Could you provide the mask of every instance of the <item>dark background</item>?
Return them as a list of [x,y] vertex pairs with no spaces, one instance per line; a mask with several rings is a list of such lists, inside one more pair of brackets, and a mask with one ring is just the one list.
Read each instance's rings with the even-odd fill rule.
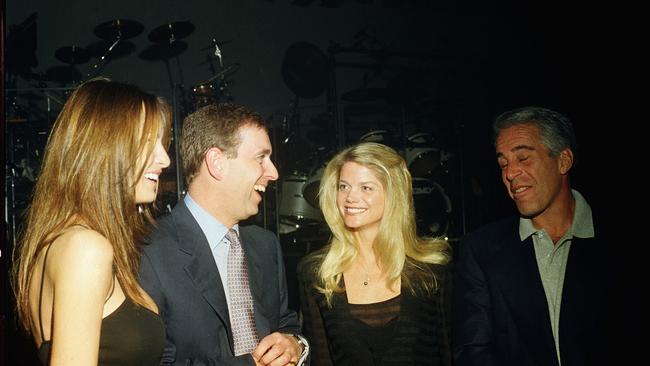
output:
[[[441,189],[437,195],[425,194],[415,197],[416,205],[424,205],[423,221],[440,219],[445,229],[434,232],[447,236],[454,245],[464,233],[516,211],[501,186],[491,141],[490,122],[503,111],[526,105],[539,105],[560,111],[573,120],[580,145],[572,183],[596,209],[603,208],[615,215],[611,173],[623,121],[616,120],[628,69],[626,35],[611,4],[602,7],[541,1],[513,2],[505,1],[489,2],[402,0],[257,0],[65,1],[30,0],[9,2],[3,9],[3,152],[6,156],[5,203],[7,242],[2,251],[3,348],[8,365],[31,364],[31,344],[15,331],[6,276],[14,236],[35,179],[47,133],[71,87],[96,74],[136,84],[149,91],[165,96],[175,107],[176,125],[202,102],[231,100],[257,111],[269,120],[281,180],[268,192],[261,215],[251,220],[279,233],[285,253],[293,309],[298,307],[295,295],[295,264],[305,254],[323,245],[328,235],[316,212],[301,199],[287,197],[318,177],[317,170],[334,151],[369,134],[393,145],[408,157],[417,148],[427,148],[424,160],[438,163],[436,152],[442,151],[443,161],[427,179]],[[181,191],[174,163],[162,181],[161,207],[172,207]],[[135,21],[124,28],[127,34],[102,62],[101,58],[115,39],[105,37],[115,19]],[[153,31],[175,21],[188,25],[171,45]],[[407,138],[422,132],[430,136],[422,146],[414,146]],[[84,49],[72,66],[66,56],[72,46]],[[215,56],[213,38],[222,54],[223,68]],[[439,207],[447,198],[452,212]]]

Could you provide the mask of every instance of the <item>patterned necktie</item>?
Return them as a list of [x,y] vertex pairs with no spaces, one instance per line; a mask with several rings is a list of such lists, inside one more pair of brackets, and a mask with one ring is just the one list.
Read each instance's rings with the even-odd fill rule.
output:
[[255,324],[253,300],[249,285],[247,266],[247,262],[237,233],[234,229],[230,229],[226,235],[230,243],[227,261],[227,282],[230,302],[229,309],[230,321],[233,335],[235,356],[253,352],[259,341]]

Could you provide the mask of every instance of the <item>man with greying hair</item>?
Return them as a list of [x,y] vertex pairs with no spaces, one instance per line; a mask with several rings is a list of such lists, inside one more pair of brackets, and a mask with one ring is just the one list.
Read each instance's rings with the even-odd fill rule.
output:
[[185,197],[177,204],[169,215],[161,219],[144,249],[140,270],[142,285],[157,303],[166,326],[167,341],[162,364],[179,365],[301,365],[308,355],[308,344],[301,334],[296,312],[288,309],[288,296],[283,259],[279,242],[273,233],[253,225],[245,226],[238,223],[257,214],[267,185],[278,179],[278,172],[271,159],[272,148],[265,123],[259,115],[240,105],[223,103],[202,107],[185,118],[183,125],[181,147],[183,169],[188,189]]
[[493,124],[496,158],[507,193],[516,205],[519,214],[485,226],[465,236],[459,245],[455,268],[453,311],[453,345],[455,366],[518,366],[537,365],[541,366],[598,365],[610,362],[612,335],[610,331],[613,300],[611,293],[614,282],[607,270],[611,241],[605,239],[606,233],[584,197],[570,186],[569,174],[575,162],[576,141],[571,121],[559,113],[542,107],[524,107],[501,114]]

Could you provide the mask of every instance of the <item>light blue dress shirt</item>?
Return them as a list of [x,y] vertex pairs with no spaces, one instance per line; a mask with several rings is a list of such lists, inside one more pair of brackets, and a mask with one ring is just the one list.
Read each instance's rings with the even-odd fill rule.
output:
[[[184,198],[184,202],[192,215],[196,220],[201,228],[208,242],[220,275],[228,305],[229,305],[229,293],[227,283],[227,260],[230,243],[225,237],[229,229],[196,203],[188,193]],[[237,223],[233,228],[239,235],[239,228]]]

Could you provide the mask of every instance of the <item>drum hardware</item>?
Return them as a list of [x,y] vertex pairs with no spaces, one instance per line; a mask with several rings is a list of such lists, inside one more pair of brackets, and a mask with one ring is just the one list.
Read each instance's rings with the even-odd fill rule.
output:
[[[112,48],[109,56],[111,60],[113,60],[126,57],[134,53],[136,49],[136,45],[132,42],[127,40],[127,41],[122,40]],[[86,47],[92,57],[99,59],[104,55],[106,49],[110,48],[113,42],[104,40],[97,40]]]
[[210,65],[210,70],[213,75],[215,72],[215,68],[212,62],[213,59],[212,56],[217,57],[219,61],[219,65],[223,70],[223,57],[222,52],[219,46],[221,46],[233,42],[230,40],[220,42],[215,39],[217,38],[211,38],[211,45],[206,47],[201,48],[202,51],[207,50],[213,50],[213,53],[209,56],[207,61]]
[[55,52],[55,57],[59,60],[67,64],[66,66],[56,66],[49,68],[46,72],[46,74],[51,81],[56,81],[63,85],[70,84],[74,85],[82,81],[82,73],[73,65],[83,64],[90,60],[90,53],[87,49],[73,45],[59,48]]
[[210,83],[216,81],[225,79],[225,77],[230,75],[238,71],[240,67],[240,63],[235,63],[225,67],[218,72],[212,77],[203,83],[202,84],[206,83]]
[[226,44],[228,44],[232,42],[232,40],[221,41],[217,41],[215,40],[217,39],[213,38],[210,45],[199,49],[202,51],[213,49],[215,48],[215,45],[222,46]]
[[101,24],[95,27],[94,32],[96,36],[102,39],[110,41],[126,40],[134,37],[140,34],[144,30],[144,26],[140,23],[136,21],[124,19],[116,19]]
[[179,21],[177,22],[167,23],[162,25],[155,28],[149,33],[148,38],[151,42],[158,43],[167,43],[171,44],[178,40],[185,38],[191,34],[195,30],[195,26],[191,22],[187,21]]
[[[227,95],[227,90],[230,83],[226,81],[226,77],[231,75],[238,71],[240,67],[240,63],[236,63],[223,67],[223,53],[219,46],[232,42],[231,40],[220,42],[215,38],[211,38],[211,46],[201,48],[201,50],[213,50],[212,54],[207,55],[207,61],[210,71],[214,75],[208,79],[197,84],[193,87],[190,93],[190,98],[195,109],[199,108],[206,105],[218,102],[223,96]],[[218,73],[213,61],[215,57],[219,60],[219,70]]]
[[92,74],[88,73],[88,77],[91,78],[98,75],[108,62],[108,57],[112,52],[113,50],[121,41],[132,38],[140,34],[144,30],[144,26],[140,23],[136,21],[124,19],[116,19],[101,24],[95,27],[94,32],[96,36],[106,41],[113,42],[106,50],[104,54],[100,57],[98,63],[92,66],[94,71]]
[[199,83],[192,88],[190,98],[195,109],[202,107],[202,106],[218,102],[222,96],[226,95],[229,84],[226,82],[225,77],[234,73],[239,69],[240,65],[238,64],[233,64],[224,68],[208,80]]

